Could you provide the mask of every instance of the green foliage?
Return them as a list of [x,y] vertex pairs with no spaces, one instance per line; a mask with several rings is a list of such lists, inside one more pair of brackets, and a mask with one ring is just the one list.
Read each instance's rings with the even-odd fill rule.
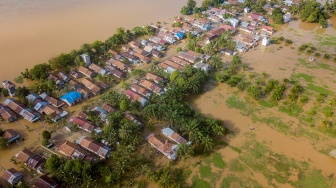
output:
[[23,83],[24,79],[25,78],[21,75],[20,75],[14,79],[15,82],[21,84]]
[[119,104],[120,110],[124,111],[128,110],[129,106],[129,101],[125,99],[122,99],[120,102],[120,106]]
[[176,52],[178,52],[182,51],[182,48],[181,47],[177,47],[176,50]]
[[252,85],[248,87],[247,90],[248,94],[252,97],[257,100],[260,99],[263,94],[262,89],[260,86],[254,85]]
[[29,70],[29,78],[33,80],[42,80],[47,79],[49,75],[48,75],[50,72],[52,70],[50,65],[45,63],[43,64],[38,64],[34,66],[34,67]]
[[180,22],[176,22],[175,23],[174,22],[172,26],[174,27],[178,27],[181,28],[183,24]]
[[318,22],[320,23],[322,27],[326,27],[326,23],[327,24],[325,19],[329,18],[328,17],[327,13],[322,9],[319,7],[322,5],[314,0],[309,0],[307,1],[301,1],[300,4],[299,8],[300,10],[300,17],[302,21],[313,22],[317,23]]
[[277,24],[283,24],[283,13],[281,9],[282,8],[275,8],[272,13],[272,17],[273,21]]
[[223,64],[221,56],[217,54],[217,55],[212,56],[209,62],[209,63],[214,69],[218,70],[222,68],[223,66]]
[[71,54],[65,54],[64,53],[60,54],[60,55],[49,60],[49,63],[52,68],[57,70],[58,69],[63,70],[67,67],[71,66],[74,61],[74,58],[69,55]]
[[7,140],[2,137],[0,137],[0,149],[4,149],[8,147],[7,142]]
[[193,156],[193,151],[192,147],[186,144],[180,144],[179,146],[178,144],[177,155],[182,158],[184,158],[182,159],[188,158]]

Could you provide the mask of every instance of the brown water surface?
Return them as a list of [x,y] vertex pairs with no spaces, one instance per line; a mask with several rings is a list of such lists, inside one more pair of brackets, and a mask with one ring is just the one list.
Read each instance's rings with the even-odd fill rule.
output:
[[[96,1],[82,0],[68,0],[50,1],[34,0],[30,1],[16,0],[9,1],[5,0],[0,0],[0,80],[8,79],[11,80],[17,76],[26,68],[30,68],[36,64],[45,62],[51,57],[77,48],[84,43],[90,43],[96,40],[104,40],[113,34],[118,27],[131,28],[159,21],[169,21],[170,18],[179,15],[179,9],[188,1],[174,0],[103,0]],[[202,0],[196,0],[199,4]]]

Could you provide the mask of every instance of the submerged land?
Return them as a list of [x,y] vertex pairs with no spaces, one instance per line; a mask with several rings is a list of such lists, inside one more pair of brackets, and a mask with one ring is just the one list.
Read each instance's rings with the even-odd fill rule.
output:
[[[316,23],[308,23],[293,19],[287,24],[274,24],[270,16],[266,16],[275,32],[270,35],[270,44],[266,46],[261,45],[261,40],[257,42],[245,52],[238,52],[235,56],[225,54],[224,48],[237,52],[236,46],[232,47],[230,42],[216,43],[221,37],[217,38],[209,43],[205,42],[212,36],[207,35],[222,25],[231,25],[227,22],[216,23],[212,20],[212,27],[199,36],[186,36],[173,44],[165,43],[166,49],[161,52],[162,58],[153,57],[150,63],[132,63],[128,60],[122,62],[131,68],[133,72],[125,72],[120,79],[113,75],[95,77],[93,82],[101,87],[100,83],[106,83],[110,86],[102,94],[94,95],[73,106],[62,108],[70,113],[62,120],[52,124],[45,115],[35,124],[21,118],[15,123],[0,122],[1,130],[13,129],[21,135],[20,145],[14,143],[0,151],[1,175],[5,169],[14,168],[22,172],[24,176],[22,186],[31,186],[30,180],[40,177],[38,173],[15,159],[15,155],[25,147],[47,159],[45,173],[67,188],[75,182],[81,182],[77,186],[110,187],[283,187],[336,187],[334,172],[336,161],[329,153],[336,148],[336,132],[335,123],[336,89],[334,80],[336,52],[336,16],[330,17],[328,28],[322,28]],[[56,145],[65,140],[74,142],[84,135],[100,141],[109,139],[111,150],[111,158],[94,163],[72,160],[62,154],[53,147],[49,149],[42,145],[42,133],[45,129],[51,132],[51,142]],[[171,161],[148,143],[145,139],[152,133],[172,143],[176,142],[163,136],[160,130],[165,127],[170,127],[187,140],[193,141],[190,147],[178,152],[177,160]],[[153,34],[144,32],[141,36],[133,36],[117,45],[113,44],[107,49],[111,54],[98,53],[94,44],[90,49],[82,47],[75,55],[81,55],[83,48],[91,57],[92,62],[102,67],[117,55],[137,49],[131,41],[139,42],[150,39]],[[125,91],[132,87],[136,80],[142,80],[149,71],[166,81],[153,84],[166,89],[162,95],[154,94],[150,97],[138,94],[142,98],[148,100],[147,104],[140,106],[141,100],[125,95]],[[177,63],[173,61],[168,67],[164,62],[173,58],[182,59],[178,54],[190,50],[196,51],[200,54],[212,56],[209,60],[205,57],[199,58],[211,66],[211,70],[205,71],[192,67],[193,63]],[[91,123],[103,129],[101,136],[74,128],[70,133],[64,128],[70,124],[67,119],[77,117],[80,112],[86,112]],[[58,98],[72,89],[67,84],[56,90],[46,87],[31,87],[47,80],[26,78],[24,83],[32,93],[41,93],[41,89],[49,90],[49,94]],[[117,111],[109,113],[107,124],[90,111],[107,103]],[[60,174],[68,169],[63,166],[70,165],[75,169],[76,164],[87,164],[88,174],[80,173],[75,170],[70,172],[75,178],[67,178]],[[241,34],[248,36],[260,35],[261,23],[253,33],[246,33],[238,28],[234,34],[223,33],[224,41],[229,41]],[[171,19],[182,23],[182,27],[190,24],[195,30],[199,29],[191,24],[190,19],[202,20],[210,15],[199,17],[195,14]],[[163,30],[174,33],[172,24],[155,23],[151,26],[158,36]],[[49,71],[56,72],[60,70],[68,73],[78,67],[84,65],[83,61]],[[123,115],[128,113],[133,114],[142,124],[143,128],[129,122]],[[251,23],[248,13],[241,12],[236,17],[241,22],[245,21]],[[82,84],[82,78],[70,78]],[[9,97],[1,96],[2,103]],[[226,6],[220,5],[220,9],[228,10]],[[98,165],[95,170],[89,165]],[[107,40],[104,44],[111,44],[111,40]],[[193,47],[194,39],[199,43]],[[195,134],[195,130],[199,132],[200,138]],[[210,49],[208,44],[217,46]],[[151,89],[141,85],[149,92]],[[3,179],[0,183],[8,185]],[[58,165],[52,166],[50,161]],[[176,30],[180,28],[174,24]]]

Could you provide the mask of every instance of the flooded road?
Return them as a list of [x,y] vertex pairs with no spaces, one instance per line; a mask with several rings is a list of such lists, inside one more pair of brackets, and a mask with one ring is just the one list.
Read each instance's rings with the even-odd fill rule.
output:
[[[7,0],[0,0],[0,56],[1,60],[0,65],[0,80],[8,79],[11,80],[18,76],[25,68],[30,68],[36,64],[46,62],[52,57],[64,52],[79,48],[84,43],[90,43],[96,40],[105,40],[114,33],[117,27],[123,27],[128,29],[159,21],[164,22],[168,22],[175,16],[179,15],[180,6],[181,8],[188,0],[172,0],[168,1],[162,0],[101,0],[97,1],[81,0],[68,0],[50,1],[34,0],[30,1],[18,0],[9,1]],[[197,0],[199,5],[201,0]]]

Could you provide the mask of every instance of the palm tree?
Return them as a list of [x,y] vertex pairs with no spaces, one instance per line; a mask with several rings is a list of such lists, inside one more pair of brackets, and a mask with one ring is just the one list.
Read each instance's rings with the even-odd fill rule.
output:
[[208,136],[203,137],[203,140],[202,138],[201,142],[204,147],[204,151],[206,152],[209,151],[213,148],[213,140],[209,137],[211,136],[206,135]]
[[180,144],[178,147],[177,151],[177,155],[185,159],[186,158],[191,157],[193,154],[193,148],[192,150],[191,146],[189,146],[186,144]]
[[217,70],[222,68],[223,67],[223,63],[221,57],[219,55],[215,55],[210,59],[209,64],[215,68],[216,70],[217,68]]

